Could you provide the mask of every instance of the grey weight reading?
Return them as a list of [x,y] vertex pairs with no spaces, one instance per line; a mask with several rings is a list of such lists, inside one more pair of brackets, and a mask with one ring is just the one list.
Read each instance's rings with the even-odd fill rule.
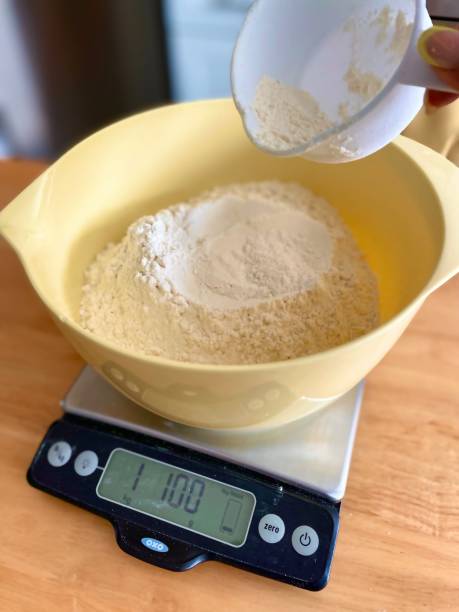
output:
[[177,467],[122,449],[115,449],[111,454],[97,487],[97,495],[102,498],[222,542],[237,547],[244,545],[257,499],[252,493]]

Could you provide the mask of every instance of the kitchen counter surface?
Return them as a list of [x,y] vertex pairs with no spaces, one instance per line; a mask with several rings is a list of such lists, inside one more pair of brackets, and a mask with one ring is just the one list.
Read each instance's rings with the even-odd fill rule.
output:
[[[28,465],[49,424],[60,415],[59,401],[82,366],[82,361],[56,329],[29,284],[16,257],[4,241],[0,239],[0,450],[1,482],[0,609],[10,612],[25,611],[175,612],[303,610],[369,612],[438,611],[459,609],[459,276],[430,298],[398,344],[368,378],[347,493],[342,508],[342,520],[329,587],[318,593],[307,592],[216,563],[207,563],[180,575],[154,568],[123,553],[117,545],[109,522],[30,487],[24,479]],[[46,167],[40,163],[9,161],[0,163],[0,208]]]

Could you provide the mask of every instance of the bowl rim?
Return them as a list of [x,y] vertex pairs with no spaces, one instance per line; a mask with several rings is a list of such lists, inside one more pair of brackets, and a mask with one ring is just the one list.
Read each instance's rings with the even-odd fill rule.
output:
[[[124,358],[132,359],[147,365],[190,372],[203,372],[219,374],[232,373],[253,373],[295,367],[305,367],[309,364],[329,359],[346,349],[355,349],[369,340],[377,338],[386,333],[390,327],[395,327],[416,312],[435,287],[429,287],[443,257],[445,248],[445,211],[437,189],[424,169],[405,148],[404,141],[411,143],[410,139],[400,136],[384,148],[394,149],[405,158],[416,165],[418,170],[429,184],[436,195],[443,226],[442,241],[437,261],[432,273],[417,296],[392,317],[369,332],[347,342],[320,352],[291,359],[250,364],[219,364],[187,362],[146,354],[129,349],[125,349],[113,342],[102,338],[96,334],[85,329],[73,319],[58,312],[37,285],[27,259],[6,235],[5,237],[16,252],[34,290],[55,319],[68,328],[86,342],[94,343],[110,353],[115,353]],[[200,100],[175,104],[170,104],[138,113],[109,125],[95,132],[75,145],[54,162],[49,168],[32,183],[42,180],[49,172],[53,172],[67,156],[84,143],[98,137],[104,132],[119,124],[138,120],[146,114],[163,112],[173,107],[197,105],[227,105],[232,102],[231,98],[220,98],[212,100]]]

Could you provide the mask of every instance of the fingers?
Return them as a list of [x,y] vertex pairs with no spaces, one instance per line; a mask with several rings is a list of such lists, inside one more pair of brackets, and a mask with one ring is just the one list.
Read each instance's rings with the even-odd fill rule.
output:
[[418,42],[418,49],[420,54],[426,62],[433,66],[441,79],[450,87],[458,90],[458,96],[451,93],[432,91],[427,91],[426,102],[428,108],[438,108],[446,105],[456,100],[459,96],[459,29],[455,28],[440,26],[434,26],[422,34]]
[[430,64],[436,67],[451,70],[459,70],[459,30],[442,26],[434,26],[422,34],[418,42],[418,49],[422,57]]
[[454,70],[450,70],[442,68],[435,68],[435,70],[440,77],[446,84],[454,89],[457,89],[459,95],[459,69]]
[[459,97],[452,93],[443,92],[437,91],[428,91],[426,97],[425,101],[427,109],[432,108],[439,108],[447,105],[455,101]]

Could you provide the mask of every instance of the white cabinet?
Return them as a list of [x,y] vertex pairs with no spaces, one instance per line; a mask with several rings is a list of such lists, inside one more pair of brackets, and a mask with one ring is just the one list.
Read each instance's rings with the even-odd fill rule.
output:
[[230,96],[230,65],[234,44],[252,0],[164,0],[163,3],[170,76],[173,99],[179,101]]

